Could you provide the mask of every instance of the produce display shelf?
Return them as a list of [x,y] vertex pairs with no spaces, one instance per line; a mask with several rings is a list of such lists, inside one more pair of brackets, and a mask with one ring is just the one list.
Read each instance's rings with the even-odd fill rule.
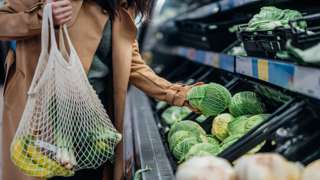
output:
[[179,56],[195,62],[207,65],[212,67],[247,76],[253,78],[258,79],[283,88],[320,100],[320,69],[318,68],[303,66],[288,62],[275,60],[252,57],[248,57],[232,56],[224,54],[201,50],[198,50],[193,48],[177,46],[178,47],[160,47],[156,49],[159,52]]

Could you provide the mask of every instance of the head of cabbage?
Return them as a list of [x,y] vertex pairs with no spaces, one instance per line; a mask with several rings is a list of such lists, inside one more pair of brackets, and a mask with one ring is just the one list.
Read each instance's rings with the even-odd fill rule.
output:
[[264,112],[264,105],[259,99],[256,94],[256,93],[249,91],[244,91],[242,92],[236,93],[232,98],[231,102],[229,106],[229,112],[235,117],[237,117],[243,115],[249,115],[260,114]]
[[228,127],[229,122],[233,121],[234,117],[230,114],[226,113],[218,115],[214,118],[212,126],[212,131],[211,129],[212,134],[216,136],[218,139],[222,141],[229,136]]
[[171,125],[182,120],[190,113],[191,113],[191,111],[190,109],[186,107],[182,107],[172,106],[164,111],[161,116],[162,118],[166,123],[166,124]]
[[220,146],[218,144],[216,145],[208,143],[200,143],[191,147],[188,153],[187,154],[186,153],[185,160],[192,158],[190,157],[198,156],[211,155],[213,156],[217,155],[220,151]]
[[168,134],[168,138],[170,138],[175,132],[180,131],[186,131],[190,132],[199,137],[201,136],[199,135],[206,135],[206,133],[202,127],[197,123],[190,120],[186,120],[175,123],[171,128]]
[[219,139],[217,138],[215,137],[217,136],[211,135],[207,135],[207,139],[208,143],[215,145],[219,145],[220,143]]
[[228,131],[230,135],[243,134],[247,133],[246,132],[245,126],[246,126],[247,121],[250,116],[251,115],[242,115],[244,116],[240,116],[236,118],[230,122],[229,121],[228,127]]
[[188,152],[192,146],[199,143],[198,139],[195,137],[188,137],[183,139],[178,142],[173,147],[172,152],[175,158],[179,160],[179,161],[183,160],[183,159]]
[[203,115],[208,116],[215,116],[224,111],[229,105],[231,101],[231,95],[229,91],[223,86],[219,84],[214,83],[211,83],[207,84],[193,87],[187,94],[187,98],[191,105],[195,108],[199,109],[202,113]]

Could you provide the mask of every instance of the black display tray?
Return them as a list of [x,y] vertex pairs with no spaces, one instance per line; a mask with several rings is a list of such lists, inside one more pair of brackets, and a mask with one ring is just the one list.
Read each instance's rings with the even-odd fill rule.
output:
[[[314,14],[289,22],[290,26],[289,28],[275,28],[274,30],[262,31],[248,31],[245,29],[249,26],[247,24],[239,25],[238,30],[237,36],[243,43],[248,56],[261,57],[265,58],[278,59],[277,54],[278,52],[286,50],[286,45],[289,40],[291,40],[294,46],[304,50],[313,46],[320,42],[320,14]],[[294,24],[300,23],[305,21],[308,25],[308,28],[299,30],[294,28]]]

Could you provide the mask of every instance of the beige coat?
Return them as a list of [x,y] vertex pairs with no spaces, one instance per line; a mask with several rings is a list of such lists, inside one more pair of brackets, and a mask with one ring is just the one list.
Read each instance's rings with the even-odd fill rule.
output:
[[[16,56],[10,51],[6,61],[6,68],[7,74],[4,92],[4,103],[3,132],[2,136],[3,140],[3,176],[2,180],[27,180],[32,179],[21,174],[19,170],[12,164],[9,155],[9,146],[20,120],[25,104],[27,97],[27,91],[30,85],[40,52],[40,39],[41,17],[43,4],[41,0],[7,0],[6,5],[0,9],[0,40],[17,40]],[[185,102],[185,96],[186,92],[190,87],[176,84],[172,84],[156,75],[144,62],[141,58],[136,40],[136,28],[129,9],[122,8],[113,23],[112,49],[113,59],[113,100],[115,126],[119,131],[123,132],[123,120],[126,96],[128,85],[130,83],[141,89],[149,95],[158,99],[167,101],[171,104],[182,106]],[[100,41],[105,24],[108,19],[107,13],[101,9],[98,5],[93,2],[80,0],[73,0],[73,19],[69,26],[69,31],[74,45],[79,55],[85,70],[88,72],[95,52]],[[123,147],[121,143],[117,146],[114,176],[116,180],[123,179],[124,172],[123,151]],[[111,179],[106,174],[104,179]]]

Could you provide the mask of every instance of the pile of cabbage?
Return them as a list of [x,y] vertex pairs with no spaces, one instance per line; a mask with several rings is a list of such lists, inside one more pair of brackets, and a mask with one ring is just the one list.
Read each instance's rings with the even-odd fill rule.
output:
[[[187,97],[193,107],[198,109],[202,112],[201,119],[196,121],[186,120],[178,121],[172,124],[168,134],[168,142],[170,150],[179,163],[196,156],[217,155],[237,141],[251,130],[264,121],[269,117],[269,114],[265,114],[265,106],[255,92],[247,91],[238,92],[232,96],[228,90],[219,84],[212,83],[195,87],[194,87],[189,91]],[[209,117],[213,117],[211,131],[207,133],[197,122],[202,122]],[[260,150],[263,144],[261,144],[248,153],[254,153]]]

